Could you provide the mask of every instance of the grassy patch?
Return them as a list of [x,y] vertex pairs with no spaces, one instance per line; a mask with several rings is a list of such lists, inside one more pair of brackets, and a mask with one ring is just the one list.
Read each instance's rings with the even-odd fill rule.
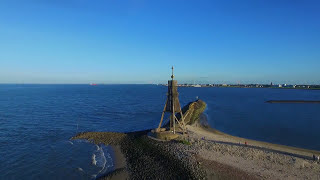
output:
[[206,103],[203,101],[199,100],[195,103],[194,104],[194,110],[190,119],[190,123],[189,121],[190,124],[194,124],[195,122],[200,120],[200,116],[202,112],[203,113],[206,107]]
[[186,140],[180,140],[179,142],[186,145],[191,145],[191,142],[190,142]]

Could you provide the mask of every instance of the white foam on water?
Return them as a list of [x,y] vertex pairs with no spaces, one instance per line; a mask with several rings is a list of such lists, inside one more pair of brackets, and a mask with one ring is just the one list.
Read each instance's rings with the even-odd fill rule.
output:
[[113,161],[113,160],[110,153],[107,153],[106,158],[108,163],[106,168],[113,167],[114,166]]
[[[109,167],[112,167],[113,165],[112,159],[110,153],[109,153],[105,150],[105,146],[103,145],[99,145],[101,146],[97,146],[97,150],[93,153],[92,160],[94,161],[91,161],[96,163],[91,163],[94,165],[101,168],[98,172],[97,174],[93,174],[92,177],[96,178],[99,175],[101,175],[105,173]],[[108,164],[106,163],[109,162]],[[108,158],[108,162],[107,160]]]
[[78,167],[77,169],[82,172],[84,172],[84,170],[82,168]]
[[[99,162],[98,166],[102,168],[102,171],[105,167],[106,163],[106,159],[105,154],[101,146],[99,150],[99,156],[100,154],[99,158]],[[101,172],[100,170],[99,174]]]
[[94,153],[92,156],[92,164],[96,166],[97,162],[96,159],[96,155]]
[[97,175],[98,174],[95,174],[91,175],[92,179],[96,179]]
[[73,142],[69,141],[68,141],[72,146],[73,144]]

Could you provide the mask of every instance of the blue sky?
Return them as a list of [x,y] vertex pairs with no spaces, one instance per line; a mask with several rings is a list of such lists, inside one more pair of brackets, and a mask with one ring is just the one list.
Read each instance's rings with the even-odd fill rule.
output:
[[225,83],[300,83],[320,84],[320,1],[314,0],[211,0],[184,1],[180,0],[139,0],[133,1],[103,0],[19,0],[1,0],[0,5],[0,83],[163,83],[170,78],[170,66],[175,65],[176,79],[182,82]]

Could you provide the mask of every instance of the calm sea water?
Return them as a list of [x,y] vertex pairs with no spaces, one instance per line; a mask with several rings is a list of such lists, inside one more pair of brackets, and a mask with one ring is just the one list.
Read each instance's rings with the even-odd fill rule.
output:
[[[108,131],[127,132],[154,128],[158,125],[165,100],[166,87],[153,85],[103,85],[99,86],[79,85],[0,85],[0,179],[92,179],[113,169],[112,152],[110,147],[101,145],[97,146],[82,140],[72,141],[68,140],[79,131]],[[197,96],[207,102],[208,106],[206,113],[210,125],[217,129],[230,134],[252,139],[305,148],[320,150],[320,104],[269,104],[264,102],[268,100],[320,100],[320,91],[280,89],[252,89],[230,88],[179,88],[181,105],[185,105]]]

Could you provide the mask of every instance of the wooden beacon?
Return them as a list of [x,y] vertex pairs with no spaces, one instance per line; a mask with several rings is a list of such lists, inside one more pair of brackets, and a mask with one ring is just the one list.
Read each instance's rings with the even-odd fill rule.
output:
[[[174,133],[175,135],[176,131],[176,125],[178,125],[181,129],[183,133],[183,135],[186,131],[184,120],[184,119],[179,101],[178,96],[179,94],[177,90],[177,80],[174,80],[174,76],[173,71],[174,69],[172,65],[172,73],[171,80],[168,81],[168,88],[167,99],[164,107],[159,125],[157,129],[156,128],[156,132],[160,132],[161,131],[161,127],[165,113],[168,112],[170,113],[170,131]],[[180,120],[178,120],[175,114],[177,113],[180,113]]]

